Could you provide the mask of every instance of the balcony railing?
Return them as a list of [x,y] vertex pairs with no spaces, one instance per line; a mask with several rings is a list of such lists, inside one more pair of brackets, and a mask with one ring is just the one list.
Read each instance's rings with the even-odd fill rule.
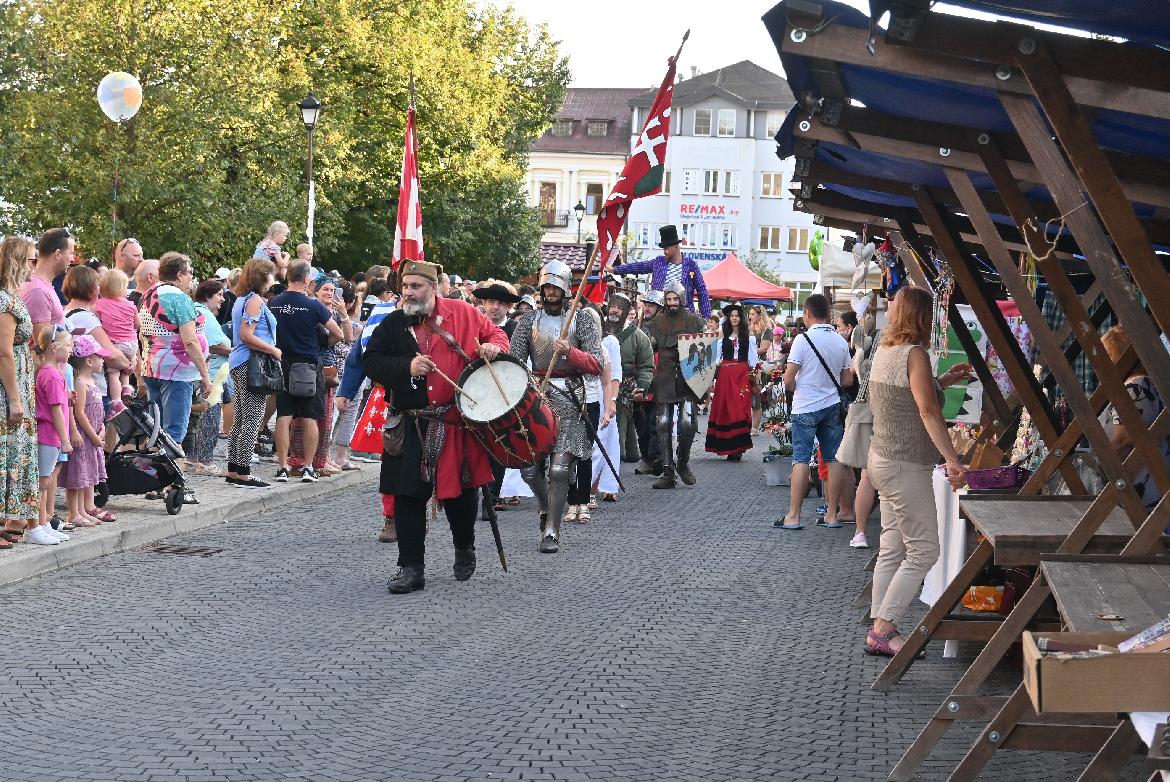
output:
[[568,226],[570,217],[570,211],[542,210],[541,215],[541,225],[545,228],[564,228]]

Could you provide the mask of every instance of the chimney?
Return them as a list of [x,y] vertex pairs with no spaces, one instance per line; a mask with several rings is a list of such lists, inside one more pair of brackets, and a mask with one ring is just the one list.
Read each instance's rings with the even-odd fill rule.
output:
[[692,65],[690,68],[690,76],[693,80],[698,74],[698,70],[696,66]]

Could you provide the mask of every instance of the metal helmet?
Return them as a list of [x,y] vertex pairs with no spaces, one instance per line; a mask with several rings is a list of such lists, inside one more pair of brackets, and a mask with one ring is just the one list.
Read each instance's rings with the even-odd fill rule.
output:
[[632,302],[629,296],[625,293],[621,291],[615,291],[610,294],[608,300],[610,304],[617,303],[619,304],[628,310],[632,306]]
[[660,307],[664,307],[664,294],[660,291],[650,291],[642,296],[641,298],[644,303],[650,303]]
[[566,296],[572,295],[572,271],[568,264],[557,260],[553,260],[544,265],[541,270],[538,287],[542,287],[546,285],[551,285],[561,288]]
[[665,295],[669,293],[675,293],[679,298],[681,302],[685,302],[685,289],[681,283],[672,281],[665,284],[662,293],[663,298],[665,301]]

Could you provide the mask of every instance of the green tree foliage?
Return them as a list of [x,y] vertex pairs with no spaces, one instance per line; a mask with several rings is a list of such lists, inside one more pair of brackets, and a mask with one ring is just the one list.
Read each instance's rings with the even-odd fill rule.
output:
[[[559,109],[568,79],[567,64],[544,28],[534,29],[508,9],[482,8],[470,0],[419,0],[401,4],[378,0],[234,0],[230,3],[193,0],[0,0],[6,36],[0,46],[0,194],[8,208],[0,214],[0,230],[36,233],[49,225],[70,224],[86,252],[105,258],[114,239],[110,215],[115,172],[119,181],[117,237],[136,236],[153,256],[172,248],[190,253],[202,270],[241,263],[273,219],[285,219],[298,241],[305,231],[305,131],[295,106],[310,88],[326,105],[314,137],[314,177],[317,189],[316,242],[321,265],[350,271],[389,261],[392,249],[410,73],[415,75],[420,179],[427,255],[460,274],[514,276],[534,268],[539,254],[539,226],[522,193],[527,149]],[[135,74],[144,86],[144,105],[136,118],[118,126],[102,116],[93,91],[103,75],[117,69]]]

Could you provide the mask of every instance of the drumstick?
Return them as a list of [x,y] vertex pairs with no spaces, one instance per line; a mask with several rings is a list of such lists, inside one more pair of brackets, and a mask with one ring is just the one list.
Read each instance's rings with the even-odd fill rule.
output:
[[[502,385],[501,381],[492,365],[491,360],[486,357],[484,357],[485,364],[495,384],[501,395],[502,399],[506,402],[508,397]],[[477,339],[477,351],[481,346]]]
[[[478,404],[478,402],[454,381],[445,374],[435,365],[432,370],[453,387],[457,391],[469,400],[474,404]],[[418,356],[425,356],[420,352]]]

